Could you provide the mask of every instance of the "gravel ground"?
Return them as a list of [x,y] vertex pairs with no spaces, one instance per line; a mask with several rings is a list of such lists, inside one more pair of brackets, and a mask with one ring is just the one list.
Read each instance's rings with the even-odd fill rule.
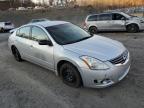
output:
[[144,63],[144,33],[136,33],[132,34],[123,32],[119,32],[115,33],[101,33],[99,34],[122,42],[128,48],[131,53],[132,59],[132,65],[129,73],[126,78],[119,83],[115,85],[108,88],[101,89],[83,88],[73,88],[69,87],[62,83],[59,77],[55,76],[53,72],[42,68],[38,66],[25,61],[21,63],[16,62],[8,49],[7,43],[7,39],[10,34],[4,33],[6,34],[0,34],[0,108],[144,108],[144,67],[143,69]]

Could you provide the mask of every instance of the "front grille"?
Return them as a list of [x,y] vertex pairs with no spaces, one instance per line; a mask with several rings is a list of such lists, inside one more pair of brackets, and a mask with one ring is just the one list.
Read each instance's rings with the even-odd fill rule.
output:
[[125,63],[126,59],[127,61],[128,55],[128,51],[123,52],[120,56],[119,56],[109,61],[111,62],[111,63],[116,65],[117,64],[121,64]]

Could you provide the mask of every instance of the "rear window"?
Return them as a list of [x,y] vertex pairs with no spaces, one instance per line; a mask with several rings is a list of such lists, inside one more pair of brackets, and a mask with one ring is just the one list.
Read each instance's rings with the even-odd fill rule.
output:
[[6,22],[5,25],[12,25],[12,23],[10,22]]
[[97,15],[93,15],[88,17],[88,21],[97,21]]

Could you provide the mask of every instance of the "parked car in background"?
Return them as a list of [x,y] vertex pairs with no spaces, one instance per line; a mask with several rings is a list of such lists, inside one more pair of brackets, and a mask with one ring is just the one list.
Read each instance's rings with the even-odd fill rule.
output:
[[16,10],[20,11],[24,11],[29,10],[27,8],[23,7],[18,7]]
[[9,21],[7,22],[0,22],[0,32],[8,31],[12,29],[14,29],[14,24]]
[[28,23],[34,23],[38,22],[49,21],[49,20],[45,18],[42,18],[38,19],[33,19]]
[[15,11],[17,9],[13,8],[9,8],[8,11]]
[[111,13],[107,13],[95,14],[89,15],[87,16],[85,21],[84,24],[84,28],[87,30],[92,34],[94,34],[98,32],[99,31],[120,31],[135,32],[139,32],[140,30],[144,30],[144,19],[140,18],[141,17],[132,16],[122,12],[109,12]]
[[[42,19],[33,19],[28,23],[34,23],[46,21],[51,21],[45,18],[40,18]],[[15,29],[11,29],[9,32],[10,34],[11,32],[11,34],[17,30],[17,28],[13,28]]]
[[34,63],[51,70],[55,72],[56,74],[60,76],[64,83],[72,87],[79,87],[82,85],[86,87],[100,88],[107,87],[120,81],[128,74],[130,67],[130,55],[128,51],[124,46],[124,45],[117,41],[100,36],[95,35],[91,35],[79,27],[68,22],[60,21],[44,21],[46,22],[31,23],[20,27],[10,36],[8,41],[9,47],[12,53],[17,61],[27,60]]
[[33,7],[27,7],[28,10],[33,10]]
[[35,6],[34,10],[44,10],[45,8],[46,7],[39,6]]

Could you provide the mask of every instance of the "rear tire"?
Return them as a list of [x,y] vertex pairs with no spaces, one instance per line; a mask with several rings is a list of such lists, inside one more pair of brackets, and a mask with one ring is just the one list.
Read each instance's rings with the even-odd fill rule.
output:
[[81,86],[82,84],[82,82],[80,74],[76,68],[76,67],[69,63],[65,63],[61,66],[60,71],[60,75],[64,83],[69,86],[77,88]]
[[12,52],[16,61],[21,62],[23,61],[19,52],[17,48],[16,47],[12,47]]
[[89,31],[91,35],[93,35],[97,33],[98,33],[98,31],[97,27],[93,26],[89,28]]
[[126,30],[127,28],[127,32],[132,33],[134,33],[139,32],[139,28],[137,24],[129,24],[131,25],[127,25]]
[[2,28],[0,28],[0,32],[4,33],[6,31]]

